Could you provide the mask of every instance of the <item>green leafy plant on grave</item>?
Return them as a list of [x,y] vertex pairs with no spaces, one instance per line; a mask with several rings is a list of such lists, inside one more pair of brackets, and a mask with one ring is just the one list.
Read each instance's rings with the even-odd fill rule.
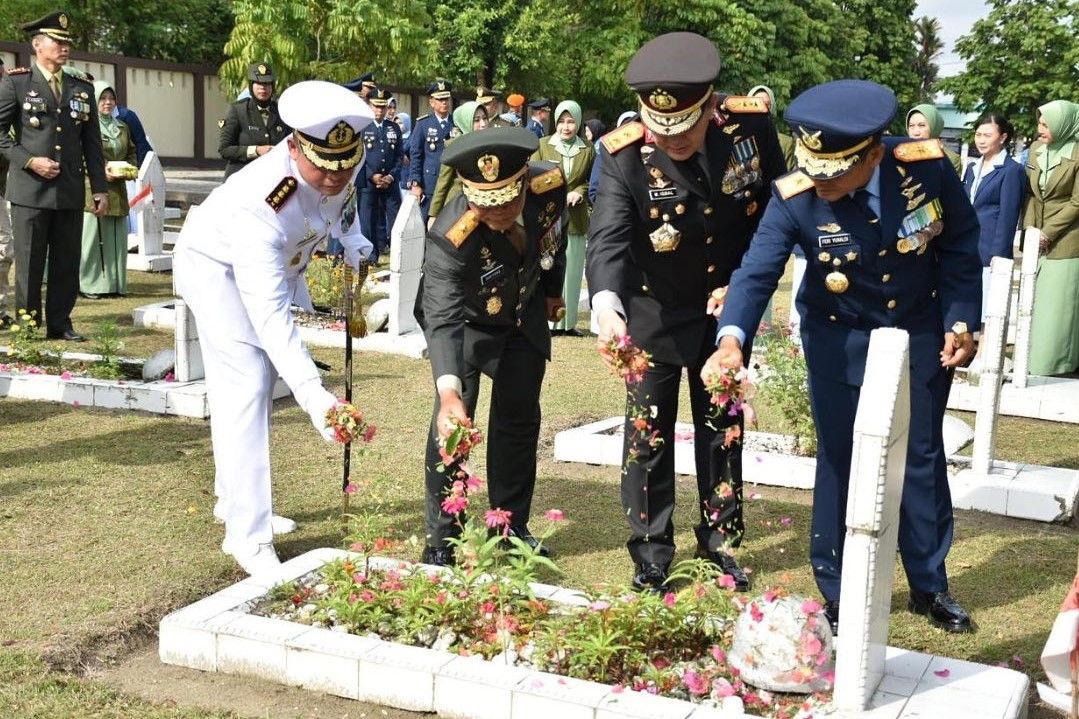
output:
[[122,376],[119,354],[123,347],[116,323],[110,319],[99,323],[93,336],[92,352],[100,356],[99,360],[91,364],[87,369],[87,374],[98,379],[119,380]]
[[758,385],[761,396],[770,405],[780,412],[796,439],[797,452],[804,456],[813,456],[816,452],[816,432],[810,404],[806,361],[801,346],[794,341],[788,328],[773,326],[763,322],[755,340],[754,351],[760,359]]
[[39,334],[40,327],[37,321],[37,312],[20,309],[16,313],[18,318],[10,327],[8,332],[9,358],[16,361],[27,365],[38,366],[43,364],[48,358],[48,354]]
[[305,271],[305,276],[310,297],[314,305],[328,308],[332,311],[342,307],[345,287],[345,265],[340,262],[335,262],[329,258],[316,256],[311,259]]

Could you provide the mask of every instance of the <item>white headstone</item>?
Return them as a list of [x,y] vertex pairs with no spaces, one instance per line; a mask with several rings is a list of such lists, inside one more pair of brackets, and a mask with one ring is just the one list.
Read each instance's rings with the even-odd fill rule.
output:
[[986,314],[981,337],[983,364],[979,379],[979,394],[972,454],[972,469],[978,474],[988,474],[991,467],[1003,374],[1003,364],[1006,341],[1006,331],[1012,291],[1012,274],[1014,260],[995,256],[991,261]]
[[855,422],[847,510],[840,604],[839,635],[836,641],[836,676],[833,701],[840,710],[859,712],[867,708],[884,675],[888,627],[910,418],[909,339],[906,331],[883,327],[872,332]]
[[1027,386],[1030,350],[1030,331],[1034,300],[1034,295],[1039,256],[1040,229],[1036,228],[1027,228],[1023,241],[1023,249],[1014,352],[1014,361],[1012,383],[1016,388],[1022,389]]
[[203,379],[205,376],[195,317],[184,301],[178,298],[175,302],[176,321],[175,326],[175,368],[176,380],[180,382],[186,382]]
[[422,215],[414,196],[410,193],[405,195],[401,207],[391,231],[390,276],[390,295],[391,307],[387,332],[392,336],[396,336],[420,331],[414,316],[414,307],[418,289],[424,253],[426,230]]
[[137,249],[136,254],[129,258],[129,267],[139,270],[160,271],[171,269],[171,256],[164,253],[165,233],[164,226],[165,214],[166,184],[163,169],[155,152],[150,150],[145,157],[129,196],[131,207],[130,213],[134,221],[134,232],[128,236],[128,247]]

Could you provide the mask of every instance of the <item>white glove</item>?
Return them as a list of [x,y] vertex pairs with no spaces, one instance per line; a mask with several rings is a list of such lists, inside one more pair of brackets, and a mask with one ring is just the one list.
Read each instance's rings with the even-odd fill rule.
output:
[[364,236],[360,234],[358,243],[353,246],[345,245],[344,250],[345,259],[348,264],[355,269],[359,267],[362,262],[366,262],[373,251],[373,244]]
[[326,415],[338,402],[337,397],[320,387],[307,401],[305,409],[315,428],[327,442],[335,442],[334,430],[326,425]]

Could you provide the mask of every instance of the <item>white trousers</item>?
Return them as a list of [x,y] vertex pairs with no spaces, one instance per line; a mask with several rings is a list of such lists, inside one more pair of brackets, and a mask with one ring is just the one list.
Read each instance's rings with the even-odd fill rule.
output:
[[174,257],[177,290],[195,315],[206,378],[215,471],[216,514],[225,520],[223,551],[238,556],[254,554],[259,544],[272,542],[271,516],[272,512],[269,437],[272,394],[276,373],[268,357],[257,341],[234,281],[231,268],[200,255],[180,251]]

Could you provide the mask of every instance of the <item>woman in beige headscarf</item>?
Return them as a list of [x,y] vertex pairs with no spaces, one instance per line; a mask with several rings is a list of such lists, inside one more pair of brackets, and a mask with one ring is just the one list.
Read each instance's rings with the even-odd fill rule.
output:
[[580,104],[566,99],[555,108],[555,133],[540,140],[539,148],[532,158],[558,163],[566,176],[568,220],[566,240],[566,270],[563,291],[566,315],[552,327],[552,334],[582,335],[576,328],[585,257],[585,245],[590,216],[590,207],[587,199],[589,180],[596,153],[592,144],[582,139],[580,133],[583,128]]
[[1038,228],[1041,233],[1040,252],[1046,256],[1041,260],[1037,276],[1031,328],[1029,373],[1034,375],[1049,376],[1075,372],[1079,366],[1079,104],[1057,99],[1039,107],[1038,141],[1031,146],[1026,170],[1031,185],[1023,223],[1026,228]]
[[[134,168],[136,161],[136,150],[128,126],[111,115],[116,105],[115,91],[107,82],[95,81],[94,85],[108,184],[108,212],[99,218],[88,209],[84,212],[80,272],[80,292],[84,297],[95,298],[108,295],[121,296],[126,295],[127,243],[128,230],[127,217],[129,210],[125,179],[110,163],[124,161]],[[86,208],[93,207],[88,179],[86,185]]]

